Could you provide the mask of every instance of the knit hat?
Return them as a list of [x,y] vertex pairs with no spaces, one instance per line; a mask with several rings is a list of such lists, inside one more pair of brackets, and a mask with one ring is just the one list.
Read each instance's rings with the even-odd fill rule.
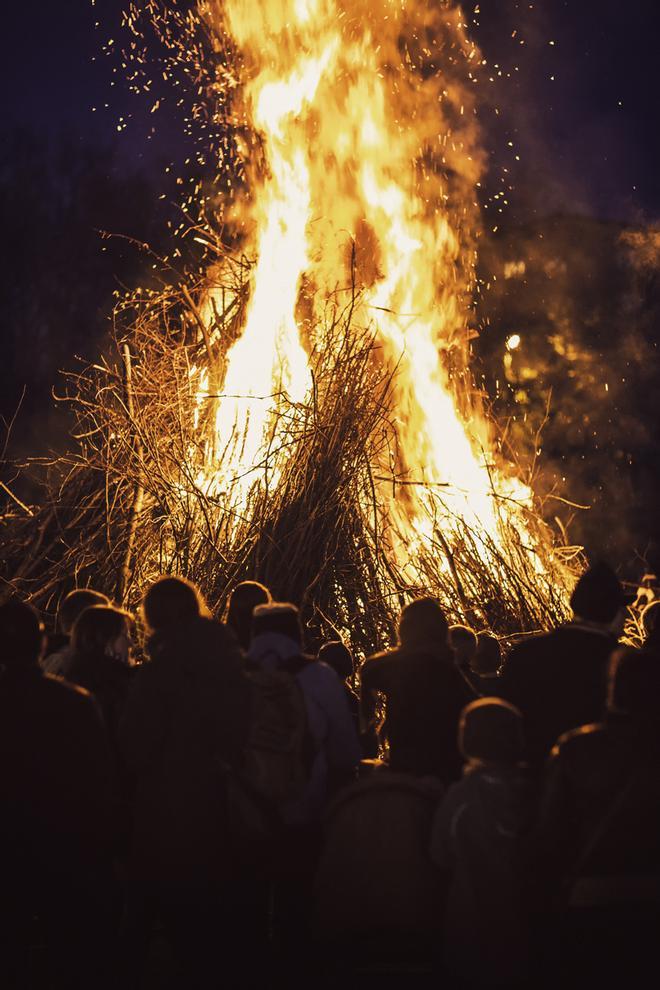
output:
[[579,579],[570,600],[571,608],[578,617],[591,621],[602,623],[610,623],[615,617],[625,602],[622,586],[613,570],[605,563],[601,562],[593,565]]
[[486,697],[473,702],[463,709],[459,725],[459,748],[466,759],[509,765],[516,765],[522,761],[524,749],[522,715],[518,708],[509,703],[494,697]]
[[251,634],[253,639],[260,635],[271,633],[285,636],[302,645],[303,637],[299,609],[291,603],[272,602],[259,605],[254,608],[252,614]]

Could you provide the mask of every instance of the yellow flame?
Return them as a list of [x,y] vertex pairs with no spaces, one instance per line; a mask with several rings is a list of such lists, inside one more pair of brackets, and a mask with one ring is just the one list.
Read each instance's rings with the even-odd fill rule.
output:
[[[496,538],[502,511],[510,516],[531,499],[531,491],[515,479],[500,477],[492,464],[490,428],[474,409],[465,419],[458,412],[447,370],[446,353],[465,346],[471,273],[464,231],[458,228],[460,212],[448,210],[446,171],[452,172],[463,189],[465,224],[470,225],[481,166],[470,120],[472,98],[441,69],[447,51],[432,39],[450,34],[455,58],[474,59],[476,50],[465,34],[460,8],[383,0],[218,0],[209,6],[208,22],[218,33],[228,30],[241,51],[248,79],[245,89],[247,112],[262,141],[265,167],[252,169],[252,199],[242,218],[252,227],[255,264],[244,332],[227,354],[226,373],[216,419],[216,450],[224,483],[239,507],[262,475],[265,446],[273,437],[282,400],[304,402],[311,383],[308,357],[295,316],[303,275],[311,277],[320,300],[347,284],[351,241],[361,294],[355,319],[376,328],[386,365],[397,368],[392,402],[400,455],[394,471],[408,483],[405,499],[397,499],[396,485],[382,487],[399,535],[402,560],[432,533],[427,497],[429,489],[440,493],[447,519],[460,519]],[[204,310],[209,321],[214,302],[210,295]]]

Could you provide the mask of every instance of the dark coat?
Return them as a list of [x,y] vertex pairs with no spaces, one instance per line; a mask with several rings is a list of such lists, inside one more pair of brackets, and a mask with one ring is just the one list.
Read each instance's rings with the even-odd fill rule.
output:
[[455,666],[450,650],[407,651],[401,648],[367,659],[361,670],[361,690],[363,698],[369,692],[380,691],[386,698],[386,715],[385,728],[389,744],[389,760],[392,770],[439,777],[445,784],[460,778],[463,761],[458,749],[457,738],[459,718],[464,706],[474,700],[475,696]]
[[660,877],[660,735],[656,724],[646,729],[626,715],[609,715],[605,722],[584,726],[561,737],[548,763],[534,846],[537,862],[534,874],[544,878],[550,890],[563,878],[622,876]]
[[156,892],[207,890],[214,887],[226,877],[231,868],[224,822],[221,764],[239,762],[247,737],[250,699],[249,686],[235,639],[223,625],[201,618],[189,626],[152,639],[148,647],[152,659],[136,672],[120,729],[120,746],[134,782],[134,816],[131,859],[133,880]]
[[84,688],[94,696],[99,706],[112,740],[116,741],[119,724],[127,698],[130,679],[130,668],[119,660],[101,653],[97,655],[73,653],[71,663],[66,677],[69,681]]
[[115,781],[106,731],[94,700],[87,692],[41,672],[36,665],[28,670],[8,672],[0,680],[0,857],[4,864],[3,883],[7,883],[7,872],[17,875],[22,885],[42,874],[70,877],[87,871],[106,858],[112,842],[115,822]]
[[574,623],[559,628],[547,634],[533,637],[515,646],[504,665],[498,683],[498,694],[518,707],[523,714],[528,759],[533,768],[540,769],[559,736],[570,729],[600,720],[604,711],[609,657],[617,644],[614,636],[591,626]]

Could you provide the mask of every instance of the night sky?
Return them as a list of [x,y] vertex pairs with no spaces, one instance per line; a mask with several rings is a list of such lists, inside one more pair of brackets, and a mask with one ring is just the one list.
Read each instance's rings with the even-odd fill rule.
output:
[[[604,218],[650,222],[660,214],[660,129],[657,125],[657,4],[650,0],[632,0],[625,4],[609,0],[541,0],[535,3],[506,0],[484,0],[463,6],[486,58],[503,72],[486,96],[500,109],[499,118],[485,105],[482,114],[494,177],[500,167],[507,166],[518,193],[510,198],[513,221],[534,213],[577,212]],[[109,38],[120,38],[119,21],[122,0],[78,0],[68,3],[34,0],[3,12],[4,58],[1,68],[6,107],[4,127],[17,124],[54,136],[63,131],[117,150],[120,169],[145,166],[151,173],[173,156],[180,139],[177,120],[165,109],[151,117],[147,103],[129,92],[117,68],[118,60],[101,52]]]

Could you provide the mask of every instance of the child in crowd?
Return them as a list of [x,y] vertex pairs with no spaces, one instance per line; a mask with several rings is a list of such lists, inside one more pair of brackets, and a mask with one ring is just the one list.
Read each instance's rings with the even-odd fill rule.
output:
[[451,786],[436,812],[431,839],[431,857],[438,867],[450,875],[444,927],[444,962],[447,969],[469,986],[516,986],[524,979],[527,960],[527,937],[521,891],[522,885],[519,864],[519,839],[527,825],[529,799],[521,760],[523,751],[522,716],[515,707],[496,698],[483,698],[468,705],[463,711],[459,727],[459,746],[466,761],[462,780]]
[[319,651],[318,660],[330,666],[335,672],[343,684],[346,698],[350,712],[357,730],[359,731],[359,698],[352,686],[352,682],[354,675],[354,661],[350,650],[341,640],[326,642]]

